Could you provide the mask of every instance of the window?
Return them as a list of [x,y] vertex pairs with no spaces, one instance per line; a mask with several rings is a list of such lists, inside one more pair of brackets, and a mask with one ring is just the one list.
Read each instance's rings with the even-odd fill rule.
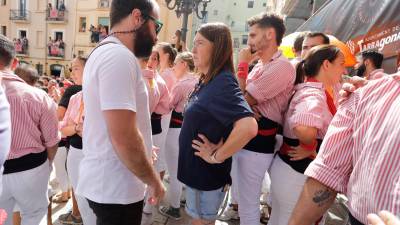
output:
[[6,0],[1,0],[1,6],[5,6],[7,4]]
[[1,26],[1,34],[5,36],[7,36],[7,27],[5,26]]
[[233,5],[236,6],[237,4],[235,1]]
[[233,28],[235,25],[235,21],[231,21],[231,25],[229,25]]
[[240,48],[240,42],[239,38],[234,38],[233,42],[234,40],[233,46],[235,46],[233,47],[237,49]]
[[242,45],[247,45],[248,37],[247,35],[242,35]]
[[208,12],[207,10],[203,19],[202,20],[203,25],[205,23],[207,23],[208,19]]
[[248,1],[248,8],[253,8],[254,6],[254,1]]
[[248,32],[249,30],[249,26],[247,22],[245,24],[245,32]]
[[108,17],[99,17],[98,20],[98,24],[101,25],[105,26],[109,26],[110,22],[110,18]]
[[55,41],[59,40],[61,40],[59,41],[64,40],[64,36],[63,32],[59,31],[55,31],[57,32],[54,32],[54,39]]
[[263,3],[263,7],[266,7],[266,3]]
[[79,32],[86,32],[86,17],[80,17],[79,22]]
[[214,10],[213,13],[214,16],[217,16],[218,14],[218,10]]
[[79,56],[83,57],[84,55],[84,51],[80,50],[78,52],[78,56]]
[[18,33],[18,37],[21,38],[27,37],[27,31],[25,30],[19,30]]

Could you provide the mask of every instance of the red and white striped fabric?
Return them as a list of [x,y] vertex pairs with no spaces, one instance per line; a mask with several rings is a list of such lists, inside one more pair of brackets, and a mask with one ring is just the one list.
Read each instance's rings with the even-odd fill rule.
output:
[[367,213],[376,213],[381,210],[388,210],[396,215],[400,215],[400,116],[400,72],[395,75],[388,76],[369,82],[368,85],[356,91],[339,108],[326,134],[318,156],[308,168],[304,174],[315,179],[339,192],[345,193],[349,199],[349,209],[353,216],[363,223],[367,225]]
[[373,71],[372,71],[367,78],[369,80],[375,80],[381,78],[386,75],[387,74],[385,74],[383,69],[377,69]]
[[142,74],[145,80],[146,86],[148,91],[149,101],[149,107],[150,113],[154,112],[158,114],[162,115],[166,114],[170,112],[169,108],[169,104],[170,98],[168,89],[165,82],[164,81],[157,72],[155,72],[151,70],[142,70]]
[[162,78],[165,82],[169,91],[170,92],[171,92],[177,81],[177,80],[172,69],[173,68],[168,68],[161,72],[160,73],[160,74]]
[[43,90],[30,86],[17,76],[9,72],[3,72],[3,81],[2,81],[10,107],[12,126],[12,138],[11,147],[8,159],[15,159],[31,153],[40,153],[47,147],[55,146],[59,141],[61,137],[58,128],[58,121],[56,113],[57,105]]
[[84,117],[83,109],[83,105],[82,100],[83,102],[82,90],[71,97],[65,114],[63,119],[60,123],[60,129],[64,128],[64,127],[80,123],[78,122],[83,122],[83,115]]
[[323,139],[325,135],[333,116],[329,109],[326,98],[325,89],[322,83],[316,82],[306,82],[295,86],[295,93],[291,101],[288,109],[286,113],[283,127],[284,131],[284,136],[290,138],[297,139],[296,135],[293,132],[293,128],[300,125],[305,126],[314,127],[318,129],[317,138],[319,139]]
[[282,125],[282,120],[283,114],[287,107],[288,101],[292,93],[295,77],[295,69],[288,59],[284,57],[281,51],[275,53],[270,62],[263,64],[260,62],[254,67],[247,80],[246,90],[251,96],[257,100],[257,108],[263,116],[272,120]]
[[183,112],[184,108],[190,93],[194,90],[195,86],[198,82],[198,78],[190,74],[186,75],[182,78],[182,79],[177,82],[175,86],[172,90],[171,95],[170,109],[175,111],[179,113]]

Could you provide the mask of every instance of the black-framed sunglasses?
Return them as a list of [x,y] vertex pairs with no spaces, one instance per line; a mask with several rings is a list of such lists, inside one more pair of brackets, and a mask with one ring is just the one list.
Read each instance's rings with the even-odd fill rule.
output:
[[149,19],[153,21],[155,23],[156,27],[156,34],[160,34],[159,33],[161,30],[163,26],[163,23],[159,20],[149,15],[144,15],[144,17],[143,15],[144,19],[148,20]]

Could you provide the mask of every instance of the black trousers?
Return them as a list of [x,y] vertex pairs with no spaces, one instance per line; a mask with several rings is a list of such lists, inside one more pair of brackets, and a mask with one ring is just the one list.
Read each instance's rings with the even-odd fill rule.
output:
[[126,205],[118,204],[105,204],[97,203],[87,199],[90,207],[94,212],[97,218],[96,221],[96,225],[141,225],[142,214],[143,206],[143,200],[138,202]]

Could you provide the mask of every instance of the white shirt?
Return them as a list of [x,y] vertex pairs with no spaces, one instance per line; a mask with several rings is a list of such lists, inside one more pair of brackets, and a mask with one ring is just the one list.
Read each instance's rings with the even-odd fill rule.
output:
[[85,110],[84,114],[83,147],[84,157],[80,165],[80,170],[77,190],[77,194],[85,197],[97,203],[122,204],[130,204],[143,200],[145,191],[145,186],[119,159],[111,142],[103,112],[103,111],[117,109],[130,110],[136,112],[137,125],[143,137],[148,156],[150,158],[152,145],[150,117],[148,105],[148,96],[139,65],[137,60],[133,53],[128,49],[115,37],[109,37],[104,41],[111,41],[119,43],[117,44],[112,43],[104,45],[96,49],[89,58],[84,69],[83,82],[83,97]]

